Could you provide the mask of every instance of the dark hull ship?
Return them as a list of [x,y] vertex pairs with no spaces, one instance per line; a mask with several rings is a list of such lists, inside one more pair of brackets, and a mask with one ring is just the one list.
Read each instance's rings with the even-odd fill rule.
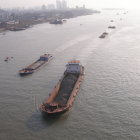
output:
[[66,71],[65,71],[63,76],[61,80],[59,80],[59,81],[50,94],[48,99],[44,101],[40,108],[43,113],[49,115],[47,114],[52,115],[61,114],[69,110],[73,105],[75,99],[78,92],[83,79],[84,73],[84,68],[81,64],[80,66],[80,61],[74,60],[72,61],[71,61],[66,65],[67,67]]

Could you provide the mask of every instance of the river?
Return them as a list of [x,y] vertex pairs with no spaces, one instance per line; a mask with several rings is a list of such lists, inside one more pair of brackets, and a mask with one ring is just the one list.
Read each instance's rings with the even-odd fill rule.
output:
[[[140,13],[134,11],[130,11],[126,14],[124,14],[124,10],[120,11],[114,11],[104,11],[100,14],[96,14],[69,19],[62,25],[51,25],[47,23],[36,25],[32,28],[23,31],[15,32],[8,32],[4,35],[0,33],[0,139],[3,140],[136,140],[140,139],[140,44]],[[63,74],[67,62],[73,59],[79,59],[85,68],[85,73],[84,80],[71,110],[62,116],[53,118],[43,118],[41,113],[38,107],[49,94]],[[19,76],[18,71],[38,59],[40,55],[41,55],[47,52],[53,54],[54,58],[51,62],[30,76],[22,77]],[[100,40],[99,36],[106,30],[109,34],[106,38]],[[117,29],[108,29],[108,25],[115,25]],[[7,56],[12,58],[8,62],[4,62],[4,60]],[[114,20],[114,22],[110,22],[110,20]]]

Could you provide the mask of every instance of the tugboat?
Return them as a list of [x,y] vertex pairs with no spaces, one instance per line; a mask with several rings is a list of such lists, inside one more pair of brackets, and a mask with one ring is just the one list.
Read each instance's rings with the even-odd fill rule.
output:
[[64,19],[61,21],[65,22],[68,20]]
[[84,68],[80,63],[80,61],[76,60],[72,60],[71,62],[70,60],[66,66],[67,67],[65,71],[63,76],[56,85],[52,91],[49,95],[48,99],[46,99],[40,107],[40,111],[41,110],[43,114],[48,115],[54,115],[61,114],[67,111],[71,108],[73,104],[80,87],[81,84],[84,76]]
[[26,75],[32,74],[33,73],[43,65],[49,62],[53,57],[51,54],[45,54],[41,56],[40,57],[40,58],[32,64],[23,69],[19,71],[19,73],[21,76]]

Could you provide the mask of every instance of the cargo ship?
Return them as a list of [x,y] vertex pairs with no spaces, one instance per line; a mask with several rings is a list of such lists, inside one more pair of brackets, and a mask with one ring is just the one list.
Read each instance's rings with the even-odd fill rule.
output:
[[84,68],[80,63],[80,61],[76,60],[72,60],[71,62],[70,60],[66,66],[66,69],[63,75],[62,79],[60,79],[58,83],[56,85],[52,91],[49,95],[48,99],[45,100],[41,106],[40,104],[40,110],[41,110],[43,114],[50,115],[54,115],[61,114],[67,111],[71,108],[73,104],[80,87],[82,81],[84,76]]
[[40,57],[40,58],[32,64],[23,69],[19,71],[19,73],[21,76],[28,75],[33,73],[43,65],[49,62],[53,57],[51,54],[45,54],[41,56]]

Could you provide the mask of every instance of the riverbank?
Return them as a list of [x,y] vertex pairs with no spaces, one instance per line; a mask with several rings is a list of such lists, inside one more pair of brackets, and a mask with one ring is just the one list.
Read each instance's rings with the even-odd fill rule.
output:
[[90,15],[94,13],[100,13],[99,11],[88,9],[82,9],[78,8],[80,9],[76,9],[60,10],[53,10],[37,11],[33,11],[31,12],[27,11],[22,14],[18,14],[14,15],[12,20],[6,21],[0,23],[0,32],[3,32],[7,30],[13,31],[17,31],[24,30],[28,28],[33,26],[34,25],[53,21],[57,19],[61,20],[65,19],[74,18],[79,16]]

